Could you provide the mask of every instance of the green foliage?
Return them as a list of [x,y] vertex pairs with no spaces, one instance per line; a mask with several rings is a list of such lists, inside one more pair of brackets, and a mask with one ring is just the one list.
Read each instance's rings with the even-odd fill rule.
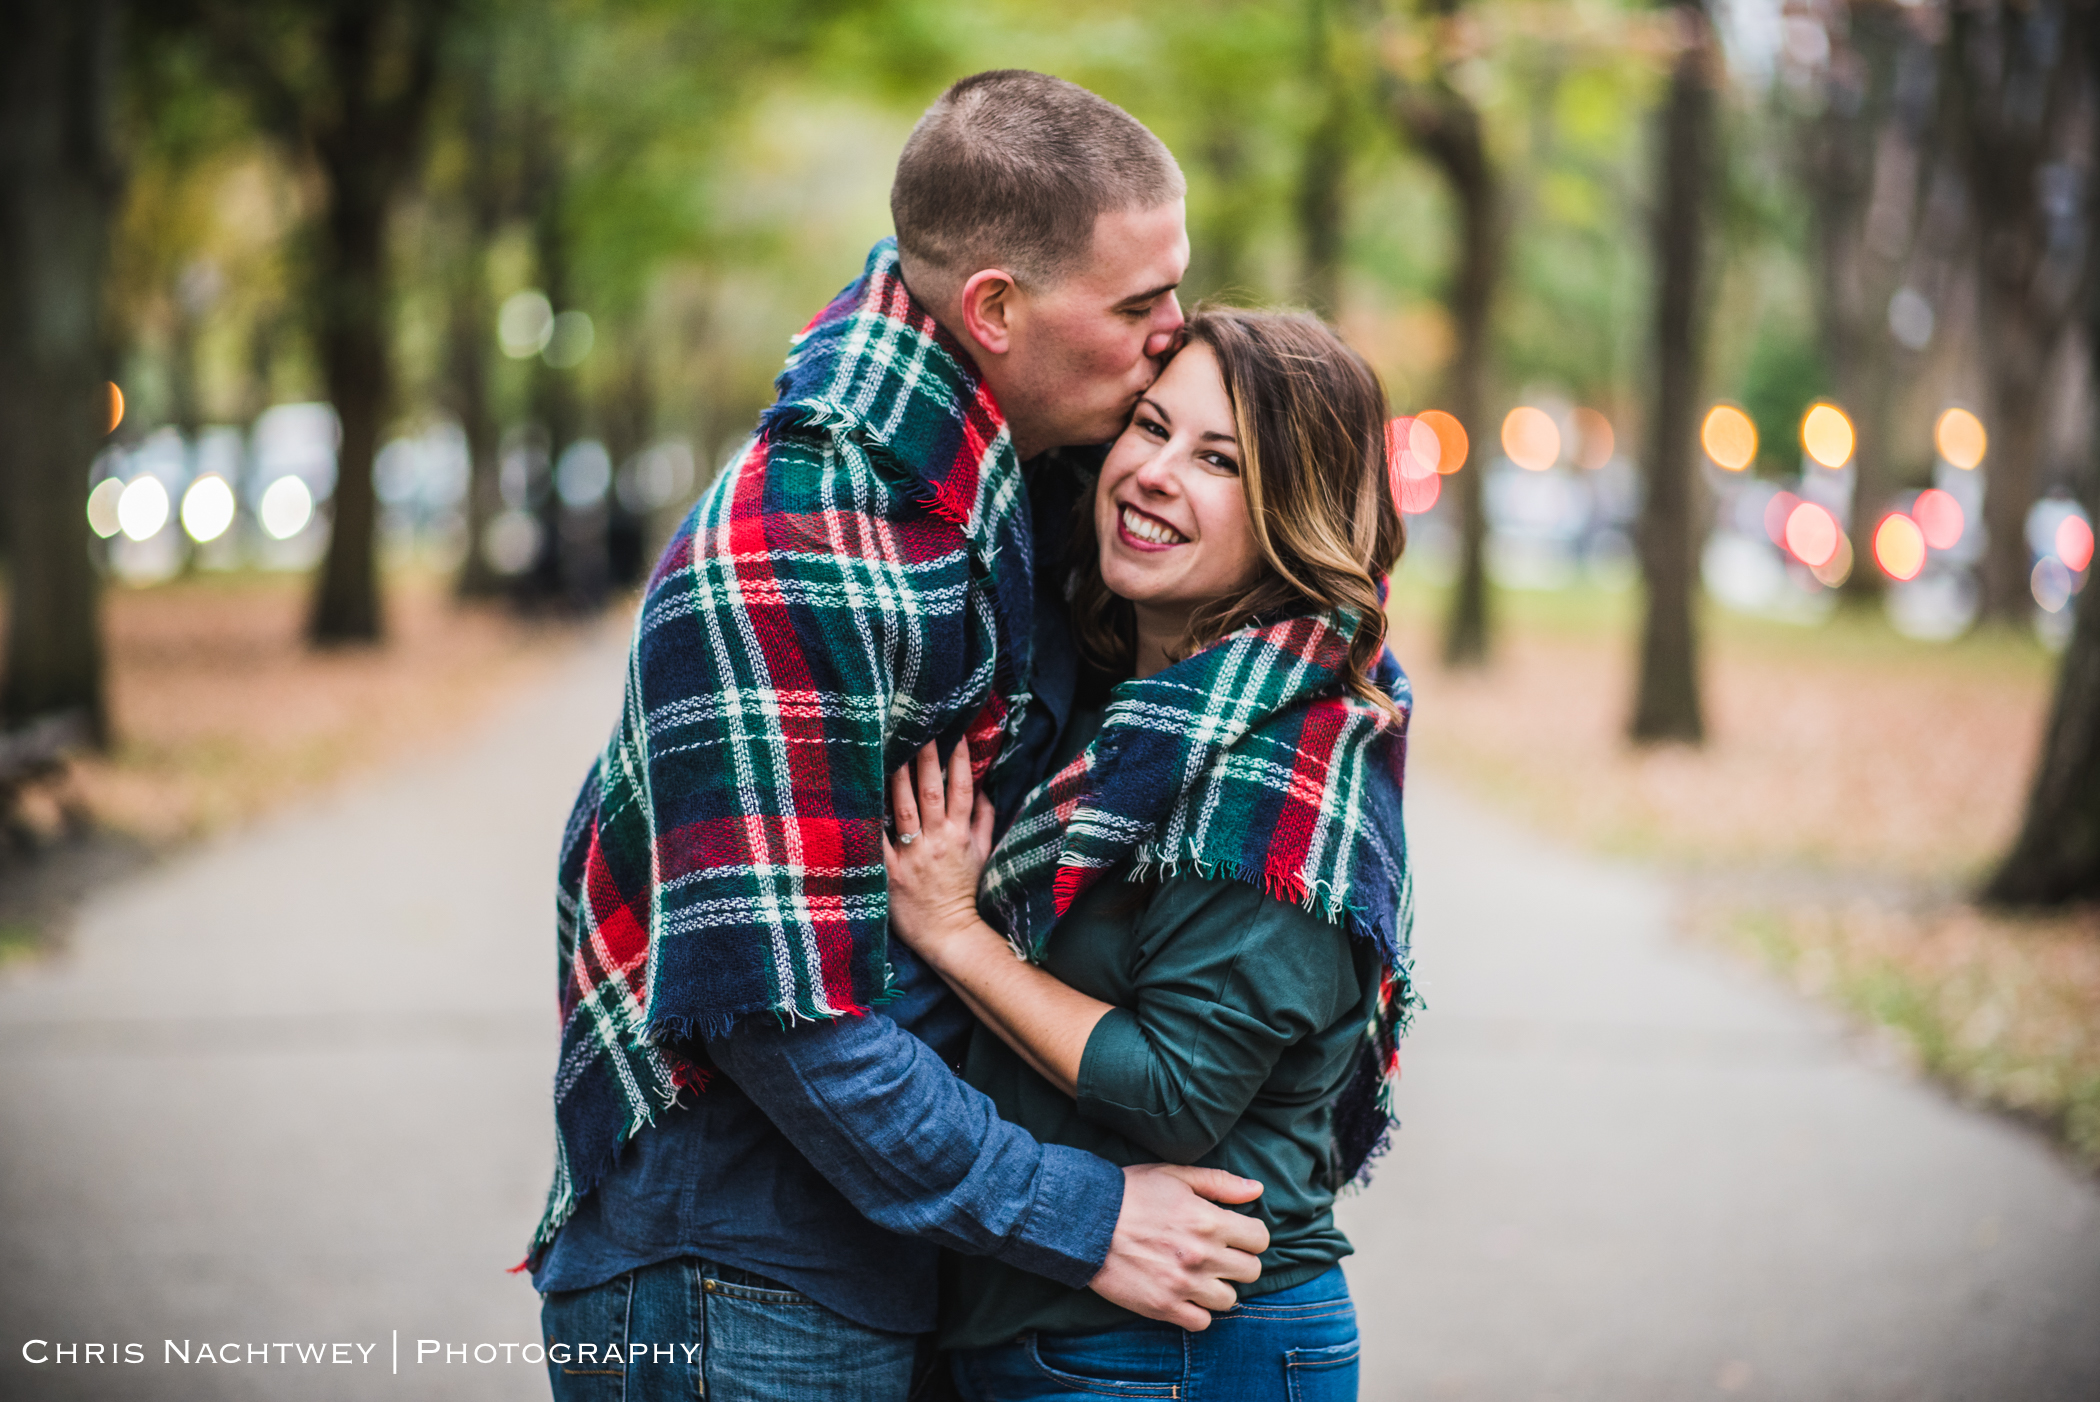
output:
[[[788,334],[856,271],[867,244],[886,230],[888,169],[915,116],[954,78],[983,67],[1030,66],[1071,78],[1126,106],[1177,151],[1188,178],[1192,261],[1184,297],[1293,302],[1305,296],[1300,191],[1316,132],[1342,143],[1340,322],[1412,408],[1437,395],[1451,339],[1439,305],[1455,254],[1448,192],[1379,106],[1379,75],[1447,52],[1448,74],[1479,110],[1506,196],[1510,252],[1492,335],[1493,378],[1505,403],[1535,386],[1600,406],[1622,422],[1644,398],[1648,150],[1661,69],[1656,12],[1634,0],[1583,0],[1547,7],[1501,0],[1421,8],[1401,0],[1187,0],[1137,10],[1108,0],[944,6],[925,0],[798,0],[760,7],[728,0],[462,0],[447,38],[443,84],[421,178],[397,225],[402,366],[397,412],[419,418],[446,401],[442,329],[461,267],[478,268],[492,300],[558,279],[563,301],[594,318],[598,349],[570,375],[588,432],[639,392],[659,430],[692,433],[709,453],[763,404]],[[257,139],[263,112],[230,96],[192,51],[149,28],[126,78],[136,193],[119,256],[135,361],[157,367],[168,357],[167,306],[181,269],[205,255],[223,267],[232,292],[210,313],[201,370],[216,413],[249,412],[275,392],[312,389],[297,319],[286,316],[312,180]],[[1717,320],[1757,329],[1716,351],[1714,388],[1749,402],[1770,451],[1791,455],[1792,422],[1824,382],[1799,296],[1773,298],[1762,275],[1731,274],[1749,290]],[[1736,103],[1718,234],[1738,269],[1774,257],[1798,270],[1801,226],[1768,112]],[[530,415],[542,372],[497,358],[497,404],[506,423]],[[234,172],[275,211],[259,246],[224,217]],[[493,234],[476,233],[472,201],[493,191],[501,210]]]
[[1758,430],[1758,469],[1781,476],[1798,470],[1801,459],[1800,424],[1810,404],[1829,393],[1830,376],[1817,342],[1805,327],[1792,324],[1783,315],[1773,314],[1760,324],[1743,378],[1739,399]]

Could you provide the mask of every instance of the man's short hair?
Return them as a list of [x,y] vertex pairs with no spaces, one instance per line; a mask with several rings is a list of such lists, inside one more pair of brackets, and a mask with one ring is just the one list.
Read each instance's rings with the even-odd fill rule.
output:
[[1089,254],[1096,219],[1104,213],[1155,208],[1185,195],[1186,182],[1170,151],[1146,127],[1113,103],[1065,80],[1026,70],[993,70],[965,77],[948,88],[917,123],[898,162],[890,203],[903,258],[947,277],[961,278],[987,267],[1004,268],[1024,283],[1055,283]]

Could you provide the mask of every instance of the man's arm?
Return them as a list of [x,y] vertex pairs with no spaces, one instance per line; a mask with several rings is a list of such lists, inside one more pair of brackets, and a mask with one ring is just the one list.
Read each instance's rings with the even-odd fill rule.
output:
[[1119,1170],[1096,1156],[1065,1146],[1040,1144],[1023,1130],[1000,1119],[987,1098],[959,1080],[927,1045],[880,1014],[784,1030],[756,1018],[708,1044],[713,1059],[859,1211],[887,1229],[963,1252],[987,1255],[1075,1288],[1088,1287],[1133,1312],[1199,1331],[1237,1300],[1230,1282],[1255,1280],[1268,1236],[1264,1223],[1205,1201],[1246,1202],[1259,1195],[1261,1185],[1214,1170],[1149,1165]]
[[1201,1202],[1186,1184],[1164,1183],[1125,1195],[1126,1175],[1094,1156],[1042,1145],[999,1118],[920,1041],[875,1012],[776,1028],[760,1009],[789,1009],[816,1016],[867,1007],[883,987],[882,937],[889,913],[881,850],[887,768],[939,732],[970,724],[969,695],[991,682],[989,652],[971,640],[988,618],[972,601],[970,560],[955,527],[917,508],[905,511],[862,445],[818,430],[768,432],[708,496],[682,563],[672,551],[653,588],[636,656],[633,724],[646,765],[637,806],[646,814],[649,897],[650,1017],[664,1023],[742,1013],[733,1032],[709,1044],[718,1065],[870,1220],[915,1237],[987,1253],[1078,1287],[1103,1274],[1119,1303],[1200,1328],[1203,1305],[1231,1306],[1229,1279],[1254,1279],[1266,1233],[1259,1223]]

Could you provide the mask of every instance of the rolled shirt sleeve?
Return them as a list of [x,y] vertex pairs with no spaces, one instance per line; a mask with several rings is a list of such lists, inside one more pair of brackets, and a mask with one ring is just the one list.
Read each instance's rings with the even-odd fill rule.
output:
[[1085,1117],[1173,1163],[1193,1163],[1215,1148],[1246,1111],[1288,1047],[1334,1023],[1359,1001],[1361,990],[1345,932],[1309,912],[1269,896],[1256,886],[1235,880],[1179,877],[1164,881],[1140,921],[1135,1006],[1114,1008],[1098,1022],[1083,1053],[1078,1081],[1078,1108]]
[[1086,1286],[1105,1262],[1122,1201],[1123,1177],[1118,1168],[1086,1151],[1041,1142],[999,1117],[989,1099],[960,1080],[929,1046],[878,1012],[866,1016],[785,1029],[755,1018],[707,1044],[711,1056],[809,1161],[864,1215],[885,1229],[960,1252],[991,1257],[1078,1290]]

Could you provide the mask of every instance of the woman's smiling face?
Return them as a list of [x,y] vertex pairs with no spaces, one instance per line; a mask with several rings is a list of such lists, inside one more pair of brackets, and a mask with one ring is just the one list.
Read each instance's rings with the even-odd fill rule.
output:
[[1243,592],[1259,580],[1263,567],[1240,479],[1241,449],[1230,404],[1215,357],[1208,347],[1196,341],[1179,352],[1138,403],[1131,421],[1109,451],[1097,488],[1095,508],[1102,580],[1109,590],[1136,606],[1141,676],[1148,673],[1146,653],[1177,641],[1196,607]]

